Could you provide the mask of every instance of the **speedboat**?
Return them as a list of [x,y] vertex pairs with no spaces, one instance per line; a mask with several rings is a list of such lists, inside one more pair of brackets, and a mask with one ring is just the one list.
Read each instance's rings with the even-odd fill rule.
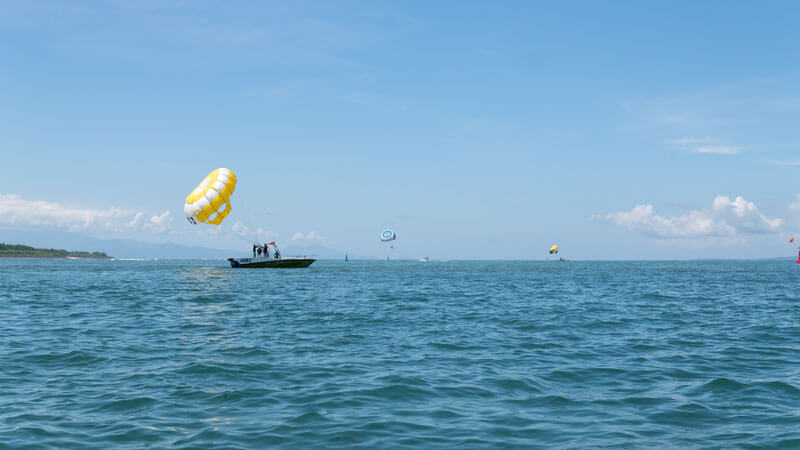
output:
[[[228,258],[232,268],[304,268],[309,266],[317,260],[306,256],[298,257],[290,257],[286,258],[282,257],[279,249],[274,241],[266,244],[254,244],[254,258]],[[269,246],[272,246],[273,251],[270,257]],[[256,253],[256,249],[258,249],[258,257],[255,257]],[[263,257],[261,257],[263,249]]]
[[426,256],[427,257],[421,258],[418,260],[421,262],[430,262],[431,260],[430,258]]
[[305,257],[294,257],[290,258],[228,258],[232,268],[303,268],[308,267],[316,261],[316,259]]

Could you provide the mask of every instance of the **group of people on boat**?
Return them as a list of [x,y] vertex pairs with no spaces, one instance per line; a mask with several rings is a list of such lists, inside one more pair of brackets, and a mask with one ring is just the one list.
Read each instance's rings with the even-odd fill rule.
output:
[[279,250],[275,242],[271,242],[266,244],[253,244],[253,258],[270,258],[270,251],[269,246],[272,245],[273,249],[273,254],[272,258],[276,259],[280,259],[281,255]]

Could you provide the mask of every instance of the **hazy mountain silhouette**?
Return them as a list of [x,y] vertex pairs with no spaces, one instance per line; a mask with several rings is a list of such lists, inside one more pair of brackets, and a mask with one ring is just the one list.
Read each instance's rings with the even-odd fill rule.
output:
[[[79,233],[56,231],[51,232],[24,230],[0,230],[0,242],[10,244],[22,244],[42,248],[58,248],[73,251],[103,252],[115,258],[172,259],[222,259],[230,257],[239,257],[252,255],[249,245],[244,245],[238,249],[217,249],[198,246],[190,246],[168,242],[162,243],[150,243],[128,239],[100,239]],[[290,241],[285,247],[278,242],[283,256],[306,255],[313,255],[321,259],[343,259],[345,252],[314,244],[306,246],[293,245]]]

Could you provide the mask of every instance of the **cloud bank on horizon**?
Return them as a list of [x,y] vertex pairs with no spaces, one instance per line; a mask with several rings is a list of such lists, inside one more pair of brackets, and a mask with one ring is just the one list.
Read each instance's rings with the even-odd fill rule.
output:
[[[770,218],[761,213],[754,203],[738,196],[733,200],[726,196],[718,195],[712,202],[711,208],[702,210],[693,210],[680,216],[664,217],[655,213],[653,205],[637,205],[631,210],[590,216],[589,220],[607,222],[650,237],[665,239],[673,238],[728,237],[744,234],[758,234],[779,233],[785,221],[779,218]],[[787,208],[790,212],[795,211],[800,213],[800,194],[798,200]]]
[[[768,217],[760,211],[754,203],[738,196],[733,199],[727,196],[719,195],[715,197],[709,209],[693,210],[679,216],[665,217],[656,213],[652,204],[637,205],[632,210],[590,215],[587,220],[597,222],[607,222],[650,237],[662,239],[706,237],[726,237],[743,234],[764,234],[785,232],[782,227],[787,223],[800,223],[800,193],[786,209],[791,220],[774,217]],[[73,207],[41,200],[27,200],[16,194],[0,194],[0,209],[6,213],[0,216],[0,226],[46,228],[59,229],[74,232],[102,232],[125,233],[132,231],[142,231],[154,234],[161,234],[172,231],[172,216],[169,210],[156,215],[149,215],[133,209],[112,207],[103,209]],[[229,229],[235,235],[252,240],[274,239],[276,234],[261,227],[250,227],[238,220]],[[328,240],[315,231],[305,233],[297,231],[292,236],[291,241],[324,243]],[[218,233],[222,227],[212,227],[204,230],[212,234]]]
[[[16,194],[0,194],[0,228],[57,230],[94,235],[128,236],[132,233],[162,238],[168,235],[172,239],[187,235],[187,230],[176,229],[171,211],[167,210],[159,214],[150,214],[131,208],[89,208],[63,205],[59,203],[42,200],[27,200]],[[251,227],[237,220],[230,226],[215,226],[199,228],[192,227],[188,233],[201,237],[221,237],[225,234],[252,242],[259,242],[276,239],[277,234],[261,227]],[[306,242],[322,242],[323,238],[313,231],[306,234],[298,232],[291,239]]]
[[172,219],[170,211],[165,211],[158,215],[147,216],[144,212],[131,209],[124,209],[113,207],[105,209],[98,209],[71,207],[53,202],[39,200],[33,201],[24,199],[20,196],[15,194],[0,194],[0,211],[4,211],[0,218],[0,225],[11,226],[62,229],[73,232],[84,231],[127,232],[139,230],[155,234],[165,233],[171,225]]

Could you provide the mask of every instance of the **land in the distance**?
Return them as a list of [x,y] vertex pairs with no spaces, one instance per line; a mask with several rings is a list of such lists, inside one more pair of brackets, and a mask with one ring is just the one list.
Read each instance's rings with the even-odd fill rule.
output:
[[0,258],[82,258],[105,259],[112,258],[103,252],[70,251],[58,249],[41,249],[23,245],[4,244],[0,242]]

